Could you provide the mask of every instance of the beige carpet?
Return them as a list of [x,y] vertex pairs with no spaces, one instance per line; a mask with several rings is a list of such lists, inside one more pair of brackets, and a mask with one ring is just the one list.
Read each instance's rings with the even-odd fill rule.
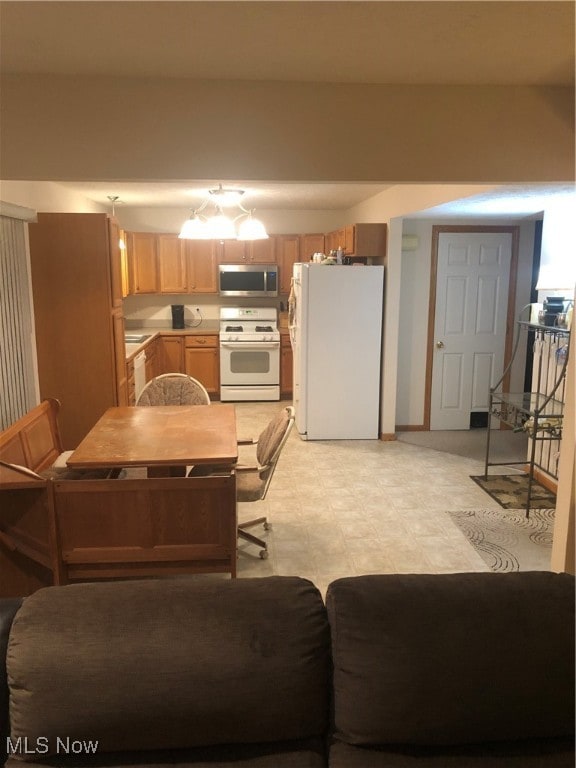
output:
[[[487,436],[487,429],[480,429],[446,431],[445,430],[397,432],[397,439],[402,442],[448,453],[483,462],[485,461]],[[510,430],[491,430],[491,441],[490,462],[523,462],[527,455],[528,445],[528,439],[525,432],[517,433]]]

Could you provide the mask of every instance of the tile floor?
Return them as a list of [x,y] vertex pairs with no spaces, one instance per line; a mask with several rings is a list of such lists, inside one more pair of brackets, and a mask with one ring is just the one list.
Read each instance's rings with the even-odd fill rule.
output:
[[[452,521],[446,510],[499,508],[497,504],[470,479],[468,475],[481,473],[485,467],[477,461],[396,441],[302,441],[294,428],[281,456],[266,499],[260,502],[239,504],[239,521],[266,515],[272,527],[267,533],[261,526],[250,530],[268,542],[269,559],[259,559],[258,548],[246,542],[239,542],[238,576],[297,575],[311,579],[323,593],[331,580],[343,576],[375,573],[487,571],[488,567]],[[237,403],[238,437],[256,437],[277,410],[287,403]]]

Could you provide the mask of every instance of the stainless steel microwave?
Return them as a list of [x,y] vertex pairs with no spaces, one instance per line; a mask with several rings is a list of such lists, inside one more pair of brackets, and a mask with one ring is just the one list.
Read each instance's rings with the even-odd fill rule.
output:
[[221,265],[219,267],[219,292],[220,296],[253,297],[278,297],[278,266],[270,264],[255,264]]

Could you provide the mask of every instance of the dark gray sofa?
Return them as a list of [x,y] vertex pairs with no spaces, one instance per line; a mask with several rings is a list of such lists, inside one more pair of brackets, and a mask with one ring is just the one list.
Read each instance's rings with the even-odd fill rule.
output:
[[329,586],[325,604],[312,582],[293,577],[207,581],[185,578],[77,585],[44,588],[22,601],[0,601],[0,733],[9,768],[52,766],[193,766],[197,768],[345,768],[410,768],[422,765],[470,768],[574,766],[574,576],[546,573],[480,574],[388,575],[339,579]]

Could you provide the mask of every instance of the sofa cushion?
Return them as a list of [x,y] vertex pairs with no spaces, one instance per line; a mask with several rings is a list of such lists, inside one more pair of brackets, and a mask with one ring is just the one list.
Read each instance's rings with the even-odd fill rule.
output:
[[511,743],[478,745],[466,747],[416,748],[400,750],[388,747],[379,749],[349,745],[341,742],[332,745],[329,755],[329,768],[574,768],[574,751],[572,739],[560,739]]
[[574,734],[574,576],[537,571],[532,573],[489,573],[370,576],[340,579],[330,585],[326,599],[331,628],[334,669],[335,728],[338,739],[351,744],[413,744],[434,745],[566,736]]
[[326,730],[329,675],[329,644],[327,620],[322,598],[313,584],[303,579],[288,577],[201,581],[186,577],[158,580],[75,585],[42,589],[25,600],[11,629],[7,661],[13,739],[47,737],[51,754],[55,752],[57,736],[99,740],[99,753],[120,750],[172,749],[214,744],[262,742],[305,738],[321,734]]

